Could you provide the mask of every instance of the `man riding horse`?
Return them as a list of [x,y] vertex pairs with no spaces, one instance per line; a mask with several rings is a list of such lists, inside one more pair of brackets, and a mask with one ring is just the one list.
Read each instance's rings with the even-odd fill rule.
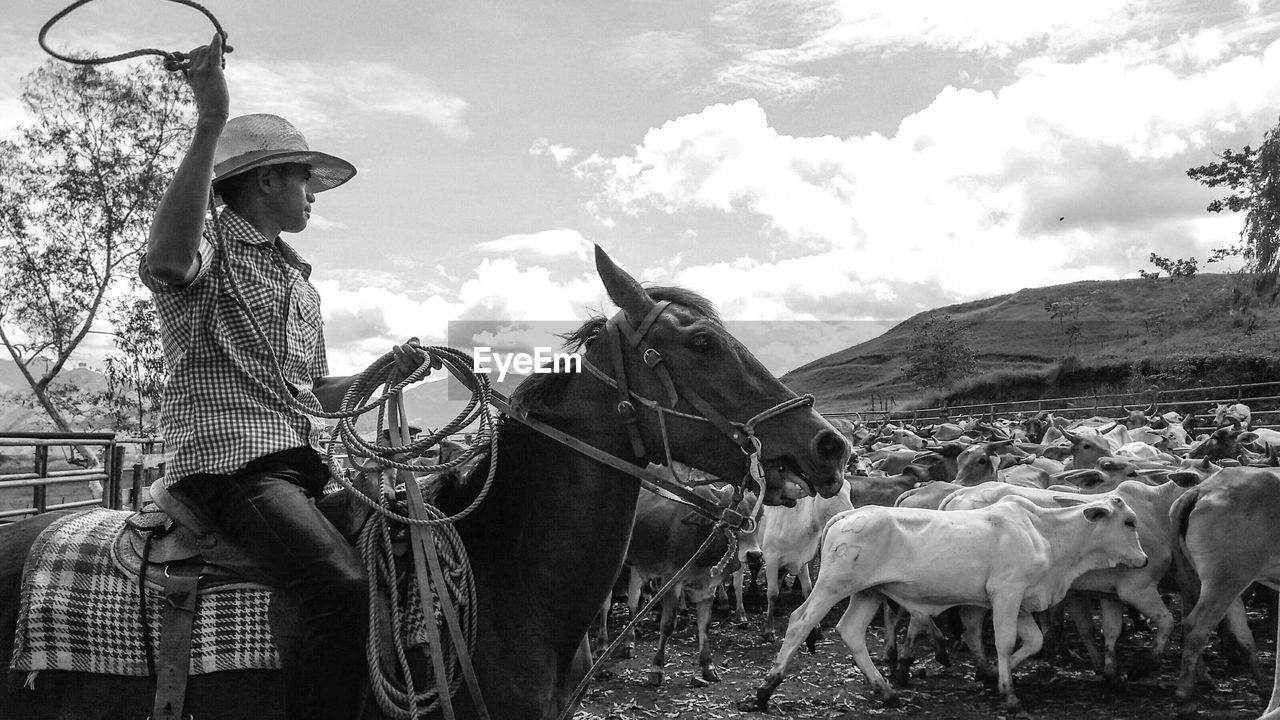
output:
[[[222,37],[216,34],[210,44],[192,51],[187,75],[198,108],[194,138],[155,214],[139,275],[155,296],[162,342],[169,370],[162,410],[162,427],[167,447],[165,491],[214,529],[221,541],[234,544],[260,566],[262,578],[298,617],[302,635],[296,651],[283,656],[288,718],[355,718],[358,695],[350,678],[362,675],[368,606],[363,567],[353,547],[314,506],[329,476],[318,447],[319,422],[306,411],[336,410],[353,377],[328,377],[318,293],[309,280],[311,267],[280,235],[298,232],[307,226],[316,193],[342,185],[356,173],[348,161],[310,149],[301,133],[281,117],[261,113],[228,119],[229,95],[222,67]],[[412,341],[393,349],[402,378],[418,368],[426,355]],[[210,225],[205,222],[211,188],[225,206]]]

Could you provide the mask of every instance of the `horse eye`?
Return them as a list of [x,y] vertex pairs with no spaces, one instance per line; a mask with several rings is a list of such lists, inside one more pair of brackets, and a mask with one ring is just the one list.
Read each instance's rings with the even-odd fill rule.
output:
[[712,349],[714,345],[711,337],[704,333],[699,333],[690,338],[688,345],[691,349],[697,352],[706,352]]

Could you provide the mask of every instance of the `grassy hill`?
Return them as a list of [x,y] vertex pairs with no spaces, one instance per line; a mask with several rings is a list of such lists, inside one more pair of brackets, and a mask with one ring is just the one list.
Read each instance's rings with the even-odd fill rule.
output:
[[[809,363],[785,375],[782,380],[798,392],[814,393],[821,412],[864,410],[889,400],[898,408],[936,405],[943,395],[923,392],[906,377],[907,351],[917,326],[929,317],[947,314],[968,326],[969,345],[977,353],[978,367],[972,375],[957,381],[946,395],[949,404],[993,402],[1096,392],[1142,391],[1153,387],[1258,381],[1280,379],[1280,314],[1273,306],[1241,311],[1232,302],[1244,278],[1237,275],[1203,274],[1190,279],[1091,281],[1022,290],[1016,293],[936,309],[912,317],[876,338]],[[1054,318],[1046,307],[1053,303],[1075,304],[1080,311],[1073,317]],[[1074,342],[1070,342],[1069,327],[1079,326]]]

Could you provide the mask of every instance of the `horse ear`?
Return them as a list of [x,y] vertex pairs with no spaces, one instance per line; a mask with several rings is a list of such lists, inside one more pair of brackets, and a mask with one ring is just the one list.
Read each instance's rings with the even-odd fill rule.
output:
[[611,300],[626,313],[633,323],[638,323],[645,318],[654,303],[638,282],[614,263],[598,244],[595,248],[595,256],[597,271]]

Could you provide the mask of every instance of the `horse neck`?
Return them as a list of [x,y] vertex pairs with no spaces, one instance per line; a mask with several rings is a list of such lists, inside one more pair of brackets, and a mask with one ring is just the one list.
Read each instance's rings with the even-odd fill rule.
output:
[[[460,526],[477,572],[490,573],[489,581],[512,597],[524,592],[537,594],[539,605],[560,608],[562,631],[570,636],[586,629],[622,565],[639,494],[639,482],[508,418],[499,433],[498,465],[491,493],[468,524]],[[612,404],[591,378],[581,377],[570,384],[579,386],[563,415],[550,422],[558,428],[619,458],[631,458],[626,434],[612,414]]]

